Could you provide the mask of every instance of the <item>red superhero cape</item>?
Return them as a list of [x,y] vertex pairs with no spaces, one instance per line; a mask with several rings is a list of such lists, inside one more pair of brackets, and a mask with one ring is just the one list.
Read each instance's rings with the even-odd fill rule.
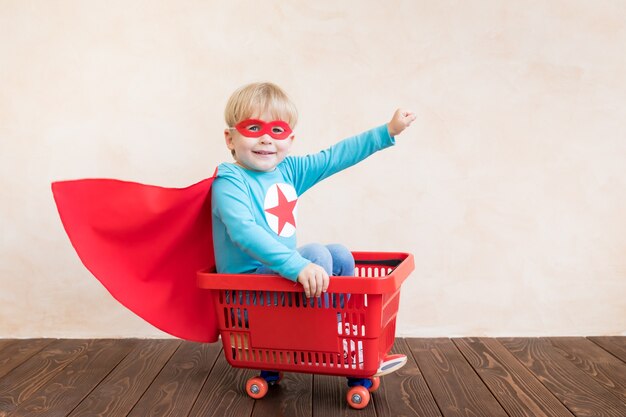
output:
[[87,179],[52,183],[52,190],[61,219],[71,242],[83,263],[119,302],[156,327],[179,338],[200,342],[215,342],[218,336],[217,322],[210,293],[196,287],[196,272],[201,269],[214,266],[211,216],[210,189],[214,176],[186,188],[168,188],[108,179]]

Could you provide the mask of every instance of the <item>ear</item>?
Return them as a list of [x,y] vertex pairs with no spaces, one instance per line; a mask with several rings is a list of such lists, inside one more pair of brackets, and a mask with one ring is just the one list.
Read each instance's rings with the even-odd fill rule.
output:
[[233,137],[230,129],[225,129],[224,132],[225,141],[226,145],[229,150],[234,150]]

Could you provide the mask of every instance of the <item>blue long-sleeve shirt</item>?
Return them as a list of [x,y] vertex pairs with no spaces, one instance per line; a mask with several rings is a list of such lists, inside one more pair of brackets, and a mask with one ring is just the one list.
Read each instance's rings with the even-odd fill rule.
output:
[[296,225],[297,199],[311,187],[326,178],[363,160],[375,152],[395,144],[395,139],[389,136],[387,126],[383,125],[358,135],[346,139],[319,153],[303,156],[288,156],[271,172],[261,172],[246,169],[231,163],[219,164],[218,174],[212,185],[212,216],[214,248],[217,271],[223,273],[251,273],[264,264],[282,276],[295,281],[299,273],[310,261],[302,257],[296,250]]

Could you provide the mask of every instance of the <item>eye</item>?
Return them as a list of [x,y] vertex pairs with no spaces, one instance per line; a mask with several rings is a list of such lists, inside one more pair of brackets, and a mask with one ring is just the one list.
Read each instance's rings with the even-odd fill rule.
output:
[[250,124],[252,125],[246,126],[246,130],[247,130],[251,132],[257,132],[261,130],[260,126],[255,124]]
[[285,129],[281,127],[275,126],[273,127],[272,128],[272,133],[277,134],[281,134],[285,132]]

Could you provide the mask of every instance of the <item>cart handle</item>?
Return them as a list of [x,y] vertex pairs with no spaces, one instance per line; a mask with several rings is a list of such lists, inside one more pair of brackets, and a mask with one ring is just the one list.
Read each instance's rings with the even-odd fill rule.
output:
[[[377,294],[385,294],[392,293],[399,289],[402,284],[414,269],[414,260],[413,255],[405,253],[391,253],[353,252],[357,266],[362,265],[396,266],[387,276],[375,277],[334,276],[330,279],[328,293]],[[207,270],[197,273],[197,284],[199,288],[217,290],[281,291],[288,292],[298,292],[303,291],[301,285],[276,275],[226,274],[220,274]]]
[[357,267],[358,266],[365,265],[378,265],[383,266],[396,267],[401,264],[403,260],[401,259],[385,259],[383,260],[360,260],[356,262]]

